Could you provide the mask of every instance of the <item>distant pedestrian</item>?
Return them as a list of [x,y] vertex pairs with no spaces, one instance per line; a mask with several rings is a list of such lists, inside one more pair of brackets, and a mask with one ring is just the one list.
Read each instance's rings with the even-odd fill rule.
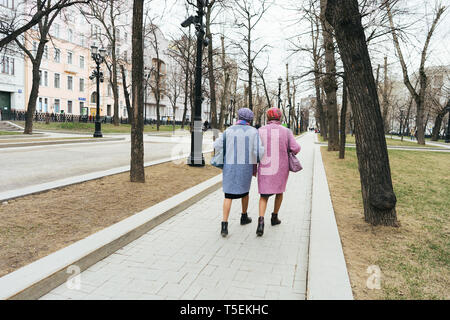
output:
[[254,115],[250,109],[243,108],[238,111],[238,120],[236,124],[228,128],[214,143],[215,153],[223,155],[223,191],[225,195],[223,206],[223,219],[221,225],[221,235],[225,238],[228,234],[228,220],[233,199],[241,199],[242,209],[240,224],[245,225],[251,223],[252,219],[248,215],[249,190],[251,185],[252,177],[256,171],[256,165],[264,155],[264,148],[258,134],[258,130],[251,126]]
[[272,108],[267,111],[268,124],[259,129],[259,134],[264,146],[265,151],[265,155],[258,166],[258,187],[260,195],[259,210],[259,218],[256,232],[258,236],[262,236],[264,232],[264,217],[269,197],[275,195],[274,209],[271,218],[271,225],[277,225],[281,223],[278,217],[283,198],[283,193],[285,192],[289,173],[289,162],[288,153],[298,154],[301,148],[294,137],[292,131],[281,125],[281,120],[282,114],[279,108]]

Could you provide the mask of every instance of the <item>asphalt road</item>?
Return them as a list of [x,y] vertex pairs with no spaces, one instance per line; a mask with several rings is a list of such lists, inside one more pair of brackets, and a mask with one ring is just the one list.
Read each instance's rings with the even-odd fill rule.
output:
[[[0,192],[16,189],[66,178],[128,165],[130,161],[130,137],[128,134],[125,141],[112,142],[54,145],[35,147],[8,148],[0,150]],[[144,136],[144,162],[162,159],[190,152],[190,137],[156,137]],[[205,137],[203,150],[212,149],[212,140]]]

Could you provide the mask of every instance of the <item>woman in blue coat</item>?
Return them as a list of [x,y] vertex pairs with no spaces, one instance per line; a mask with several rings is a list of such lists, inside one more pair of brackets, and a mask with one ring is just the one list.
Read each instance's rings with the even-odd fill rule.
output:
[[246,225],[252,221],[247,212],[249,199],[249,192],[250,188],[255,165],[261,160],[264,155],[264,148],[259,136],[257,129],[251,126],[254,115],[250,109],[246,108],[238,109],[238,120],[236,124],[230,127],[214,142],[214,146],[216,153],[221,152],[224,148],[224,142],[226,140],[224,154],[223,177],[223,190],[225,197],[223,207],[223,219],[221,227],[221,233],[224,237],[228,235],[228,219],[233,199],[241,199],[242,205],[241,225]]

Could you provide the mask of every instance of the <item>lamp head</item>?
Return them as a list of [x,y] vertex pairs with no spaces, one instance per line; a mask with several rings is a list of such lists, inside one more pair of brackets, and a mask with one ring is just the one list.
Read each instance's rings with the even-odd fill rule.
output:
[[103,48],[102,47],[99,51],[100,56],[103,58],[105,58],[107,54],[107,50]]
[[97,54],[98,52],[98,48],[95,44],[91,46],[91,53],[93,54]]
[[198,19],[196,16],[190,16],[190,17],[185,20],[185,21],[181,23],[181,26],[185,28],[190,26],[191,24],[196,23],[197,23]]
[[283,81],[283,80],[280,76],[278,79],[278,84],[281,85]]

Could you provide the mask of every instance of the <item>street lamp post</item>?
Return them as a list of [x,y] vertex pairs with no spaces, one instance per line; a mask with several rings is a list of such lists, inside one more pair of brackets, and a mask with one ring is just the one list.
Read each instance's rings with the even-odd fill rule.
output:
[[279,88],[278,95],[278,107],[280,110],[281,106],[281,87],[283,80],[280,76],[278,79]]
[[195,104],[194,127],[191,136],[191,153],[188,159],[188,165],[192,166],[201,167],[205,166],[205,162],[202,151],[203,136],[202,125],[202,87],[201,83],[202,77],[202,67],[203,47],[208,45],[208,40],[204,38],[205,33],[203,24],[204,8],[207,4],[207,0],[197,0],[197,16],[191,16],[182,23],[181,24],[182,27],[188,27],[192,24],[195,24],[197,39],[197,54],[196,61],[195,84]]
[[300,103],[298,103],[297,106],[297,115],[296,120],[297,118],[296,123],[296,135],[300,134],[299,133],[299,121],[300,119],[300,132],[302,129],[302,121],[301,117],[299,120],[300,113],[299,111],[299,107]]
[[102,137],[100,117],[100,82],[104,82],[103,72],[100,71],[100,66],[105,60],[106,54],[106,50],[102,48],[99,50],[97,46],[93,45],[91,47],[91,56],[96,64],[96,69],[92,73],[90,77],[91,80],[96,79],[96,93],[97,97],[96,102],[96,112],[95,127],[95,131],[93,136],[96,138],[98,137]]

